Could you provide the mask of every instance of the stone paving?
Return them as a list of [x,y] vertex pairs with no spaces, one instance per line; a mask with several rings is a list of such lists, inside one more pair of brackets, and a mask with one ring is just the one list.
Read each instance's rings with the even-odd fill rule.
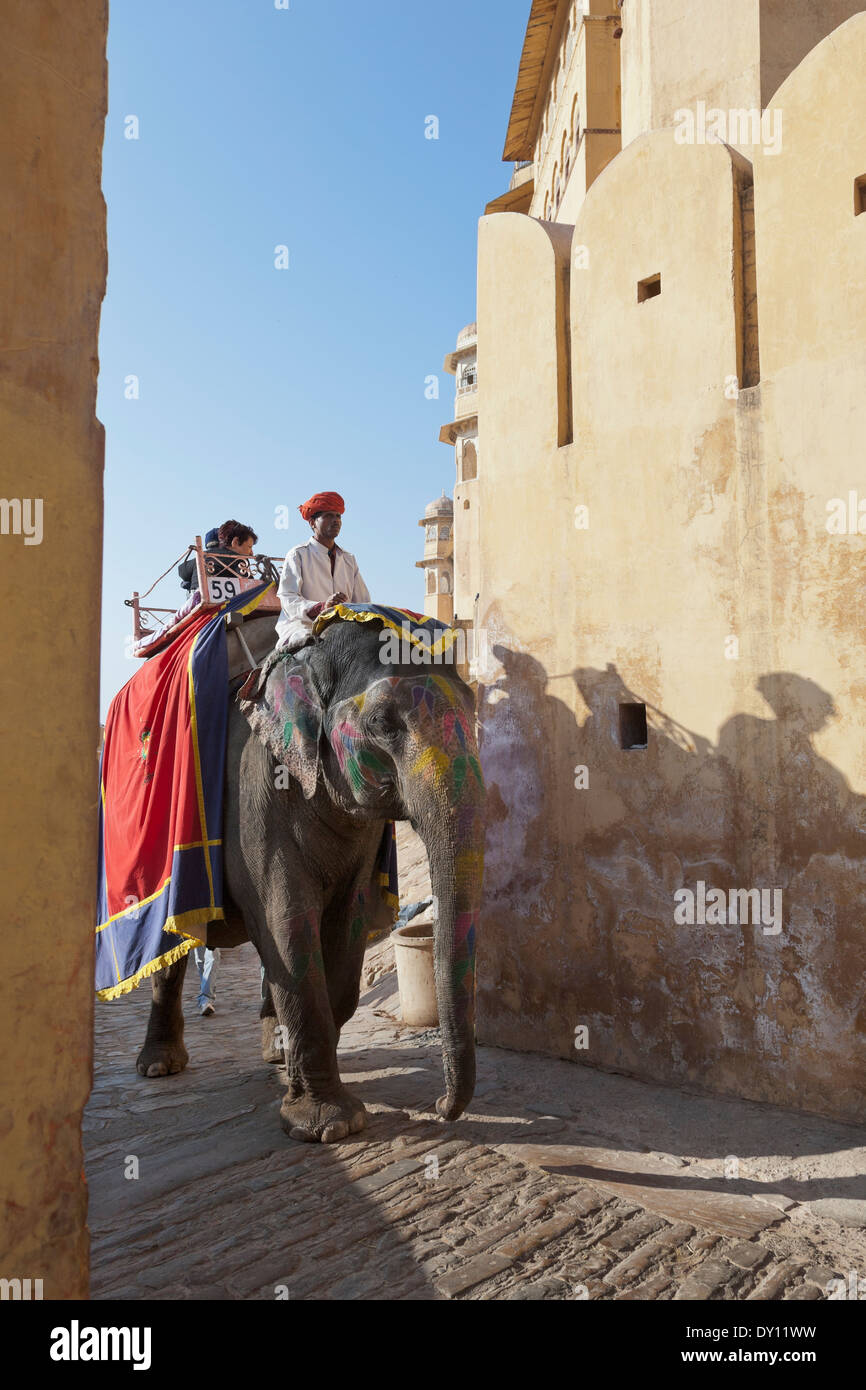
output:
[[479,1088],[468,1116],[448,1126],[430,1112],[442,1084],[438,1036],[402,1026],[387,942],[368,951],[367,990],[340,1043],[341,1073],[368,1107],[368,1128],[350,1142],[331,1146],[297,1144],[285,1137],[277,1122],[283,1073],[259,1060],[258,961],[251,945],[223,952],[216,1016],[203,1021],[195,1010],[195,968],[189,965],[185,996],[190,1067],[177,1077],[147,1081],[133,1071],[149,1008],[149,988],[96,1010],[95,1085],[85,1122],[92,1242],[92,1296],[98,1299],[815,1300],[827,1298],[829,1280],[857,1275],[866,1293],[864,1132],[760,1106],[674,1092],[567,1062],[488,1048],[479,1049]]

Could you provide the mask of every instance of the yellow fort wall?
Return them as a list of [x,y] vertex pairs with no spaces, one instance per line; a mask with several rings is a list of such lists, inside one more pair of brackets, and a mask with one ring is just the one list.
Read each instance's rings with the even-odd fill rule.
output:
[[3,1057],[2,1278],[41,1280],[44,1299],[80,1298],[87,1295],[86,1189],[82,1169],[81,1115],[91,1084],[97,787],[98,683],[103,434],[95,416],[98,322],[106,275],[105,212],[100,183],[106,88],[107,5],[100,0],[74,0],[51,6],[7,0],[0,5],[0,219],[5,230],[0,299],[3,327],[0,366],[0,492],[6,503],[28,503],[29,545],[12,507],[0,538],[0,602],[4,634],[0,681],[3,786],[0,872],[3,894],[0,1048]]
[[[483,1042],[536,1050],[661,1081],[688,1084],[861,1121],[866,1117],[866,1011],[860,991],[866,963],[866,671],[862,636],[863,538],[827,532],[827,502],[866,487],[861,448],[866,432],[866,213],[855,216],[855,179],[866,172],[866,14],[852,19],[809,54],[776,95],[785,120],[783,152],[751,163],[724,144],[679,145],[670,129],[635,139],[596,179],[571,229],[508,213],[482,219],[479,238],[478,343],[484,394],[479,414],[480,626],[487,631],[488,661],[479,688],[482,752],[489,789],[486,904],[480,937],[479,1036]],[[675,893],[709,888],[769,890],[767,923],[677,925]],[[646,705],[647,748],[621,747],[620,705]],[[637,285],[660,274],[661,294],[640,300]],[[781,902],[781,932],[770,918]]]
[[623,146],[646,131],[673,124],[676,111],[702,100],[709,106],[724,109],[765,108],[775,91],[808,52],[846,19],[865,10],[864,0],[729,0],[721,5],[718,0],[624,0],[622,46],[623,102]]

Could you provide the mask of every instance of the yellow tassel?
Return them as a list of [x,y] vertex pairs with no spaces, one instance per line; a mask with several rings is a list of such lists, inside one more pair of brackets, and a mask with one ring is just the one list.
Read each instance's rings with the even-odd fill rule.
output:
[[97,998],[104,1002],[108,1002],[132,991],[144,980],[165,967],[174,963],[196,947],[204,945],[204,943],[192,937],[179,943],[176,947],[145,965],[134,975],[112,987],[97,991]]

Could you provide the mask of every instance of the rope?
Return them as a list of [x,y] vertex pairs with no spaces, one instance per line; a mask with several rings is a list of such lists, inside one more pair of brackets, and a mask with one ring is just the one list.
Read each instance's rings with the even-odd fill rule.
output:
[[[141,607],[143,599],[147,597],[164,578],[195,551],[195,545],[190,545],[182,555],[167,568],[165,572],[154,581],[148,590],[139,595],[139,606]],[[281,557],[275,557],[252,555],[247,559],[266,562],[269,571],[261,577],[263,582],[273,582],[280,578],[274,564]],[[124,599],[124,605],[133,607],[133,599]],[[170,612],[175,610],[167,609],[147,610],[156,611]]]
[[163,574],[159,576],[145,593],[139,595],[139,601],[146,597],[156,586],[165,577],[174,569],[187,558],[194,549],[194,546],[190,545],[186,550],[176,561],[171,564]]

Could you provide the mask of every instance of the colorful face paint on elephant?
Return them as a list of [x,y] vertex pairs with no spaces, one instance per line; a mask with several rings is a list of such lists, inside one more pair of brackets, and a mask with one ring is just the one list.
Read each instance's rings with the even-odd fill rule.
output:
[[411,689],[411,704],[424,734],[429,735],[432,727],[438,731],[440,743],[429,742],[411,768],[412,774],[444,780],[455,800],[459,802],[468,778],[474,779],[480,792],[484,791],[483,777],[478,757],[475,736],[466,711],[453,685],[441,676],[431,674],[422,679],[405,678]]
[[[360,802],[379,795],[393,787],[395,769],[392,763],[372,745],[370,731],[363,726],[363,713],[369,698],[368,692],[364,692],[341,703],[335,712],[335,719],[330,734],[330,741],[336,755],[340,769],[351,787],[354,797]],[[376,684],[385,687],[391,686],[390,679]]]
[[405,715],[408,727],[424,745],[423,751],[411,765],[410,774],[444,780],[448,790],[457,802],[461,799],[468,777],[482,794],[484,785],[474,734],[467,712],[452,683],[443,677],[434,674],[423,677],[388,677],[342,703],[336,710],[330,737],[340,768],[357,799],[362,802],[389,789],[393,784],[395,769],[392,761],[376,744],[375,714],[389,699]]
[[[413,801],[420,807],[428,800],[443,810],[439,812],[446,862],[452,868],[443,885],[433,889],[441,894],[440,911],[454,924],[442,937],[442,964],[447,973],[452,1014],[451,1026],[458,1037],[472,1034],[474,1015],[476,943],[480,889],[483,873],[483,817],[484,785],[472,718],[455,684],[436,673],[403,678],[401,695],[411,709],[407,720],[416,749],[407,760],[408,780],[414,784]],[[436,861],[434,828],[431,870]]]
[[[305,798],[310,799],[316,790],[319,763],[318,746],[322,721],[321,703],[308,683],[306,673],[284,655],[278,653],[266,662],[259,682],[267,687],[270,698],[260,703],[252,701],[245,705],[249,723],[261,740],[266,744],[277,762],[302,788]],[[278,782],[277,786],[286,787],[286,782]]]
[[287,673],[286,680],[275,688],[275,712],[278,723],[282,724],[281,735],[284,748],[288,751],[293,745],[300,750],[307,748],[310,740],[318,740],[320,721],[319,706],[307,688],[301,675]]
[[453,941],[452,977],[455,999],[454,1003],[455,1017],[459,1020],[474,1013],[476,954],[476,938],[479,909],[457,913]]

